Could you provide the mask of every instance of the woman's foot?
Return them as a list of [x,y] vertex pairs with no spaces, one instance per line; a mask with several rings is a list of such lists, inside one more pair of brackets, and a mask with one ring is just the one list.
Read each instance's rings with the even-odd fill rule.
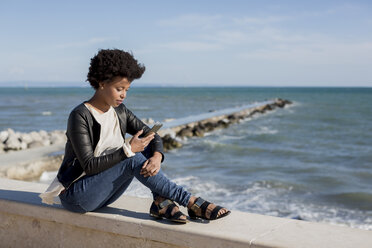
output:
[[187,223],[187,217],[180,211],[178,206],[172,201],[163,197],[158,196],[154,201],[150,209],[150,214],[152,217],[159,218],[165,218],[175,222],[182,223]]
[[202,218],[208,220],[213,220],[221,218],[226,216],[231,213],[230,211],[225,208],[218,206],[203,199],[199,197],[197,198],[193,196],[190,199],[187,207],[190,218],[194,219],[198,218]]

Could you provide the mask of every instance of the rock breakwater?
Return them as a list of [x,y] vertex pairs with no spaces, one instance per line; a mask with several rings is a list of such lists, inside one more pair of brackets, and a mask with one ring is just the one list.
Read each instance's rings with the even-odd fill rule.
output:
[[4,153],[4,152],[24,150],[29,148],[33,148],[52,145],[58,143],[62,143],[66,141],[65,131],[61,130],[55,130],[51,132],[48,132],[44,130],[29,132],[31,133],[25,133],[17,132],[10,128],[7,129],[0,132],[0,153]]
[[179,141],[185,138],[196,137],[203,137],[206,132],[210,132],[216,129],[226,128],[232,124],[238,123],[243,120],[257,114],[262,114],[267,111],[271,111],[277,108],[282,108],[289,104],[292,104],[292,102],[288,100],[277,98],[271,103],[256,107],[246,109],[233,113],[222,115],[216,116],[199,121],[189,123],[171,128],[168,130],[163,130],[158,133],[162,136],[165,151],[182,147],[182,142]]

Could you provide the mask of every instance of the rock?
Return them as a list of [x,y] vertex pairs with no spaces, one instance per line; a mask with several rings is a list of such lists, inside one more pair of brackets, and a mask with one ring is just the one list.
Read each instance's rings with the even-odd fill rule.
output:
[[154,124],[156,122],[151,118],[145,118],[140,120],[142,120],[142,121],[148,125]]
[[266,105],[262,106],[257,108],[257,112],[261,113],[265,113],[266,109]]
[[13,129],[9,128],[7,129],[8,135],[8,136],[12,136],[15,135],[15,131]]
[[169,122],[175,120],[175,118],[167,118],[162,121],[164,122]]
[[182,143],[181,143],[175,139],[173,138],[168,134],[167,134],[163,137],[162,138],[164,149],[164,151],[167,151],[173,149],[182,147]]
[[192,129],[193,136],[202,137],[204,136],[204,132],[202,128],[199,126],[195,126],[197,127],[194,127],[193,131]]
[[240,121],[240,119],[245,118],[240,115],[236,114],[232,114],[228,116],[227,119],[228,119],[230,123],[236,123]]
[[281,99],[279,98],[275,100],[275,103],[278,107],[283,108],[285,105],[284,101]]
[[33,148],[45,146],[44,145],[42,141],[32,141],[32,142],[28,144],[28,148]]
[[22,133],[20,136],[20,140],[25,143],[28,144],[32,142],[33,140],[31,135],[26,133]]
[[204,130],[207,132],[212,131],[216,128],[216,124],[211,122],[208,122],[204,124]]
[[4,149],[5,149],[5,145],[1,142],[0,143],[0,154],[5,152]]
[[182,129],[176,134],[176,136],[183,137],[192,137],[193,135],[192,129],[188,127],[186,127]]
[[41,141],[43,145],[43,146],[47,146],[51,145],[51,141],[48,139],[43,140]]
[[272,104],[268,104],[267,109],[268,110],[274,110],[276,108],[276,104],[274,103]]
[[14,132],[14,136],[20,140],[21,142],[20,137],[21,139],[21,133],[19,132]]
[[4,142],[8,139],[9,133],[8,135],[8,131],[4,131],[6,130],[0,132],[0,143],[6,143]]
[[29,133],[31,136],[33,141],[42,141],[43,139],[40,134],[40,133],[33,131],[30,133]]
[[44,139],[48,139],[49,137],[48,133],[44,130],[40,130],[39,133],[43,140]]
[[256,109],[255,109],[251,111],[247,117],[253,116],[255,114],[260,112]]
[[201,129],[204,133],[206,129],[206,128],[205,124],[201,122],[199,122],[198,125],[195,126],[194,129],[196,128]]
[[217,126],[220,128],[227,128],[229,125],[229,121],[226,119],[222,119],[224,120],[220,120],[217,122]]
[[5,143],[5,151],[14,150],[21,150],[24,146],[21,141],[17,138],[15,134],[14,134],[8,138]]
[[21,141],[21,150],[27,149],[28,148],[28,144],[25,142]]
[[66,141],[66,140],[65,136],[66,137],[63,132],[59,131],[54,131],[50,133],[49,134],[50,138],[49,139],[51,144],[53,144],[62,143]]
[[276,106],[281,107],[279,108],[283,108],[286,104],[292,104],[292,102],[288,100],[284,100],[280,98],[277,98],[275,101]]

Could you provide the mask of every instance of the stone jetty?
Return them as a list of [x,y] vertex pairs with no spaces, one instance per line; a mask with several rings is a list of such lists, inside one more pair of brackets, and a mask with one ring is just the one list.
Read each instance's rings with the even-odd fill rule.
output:
[[237,107],[235,113],[233,108],[229,111],[222,111],[220,114],[211,112],[209,116],[201,115],[200,118],[195,117],[186,118],[183,123],[178,120],[174,120],[166,123],[165,128],[159,131],[159,135],[162,137],[165,151],[168,150],[182,147],[182,143],[181,140],[185,138],[196,137],[203,137],[206,132],[210,132],[216,129],[227,128],[229,125],[234,124],[258,114],[262,114],[267,111],[271,111],[277,108],[282,108],[287,105],[292,103],[291,101],[278,98],[272,101],[268,101],[263,104],[253,104],[246,107]]
[[4,153],[4,152],[24,150],[29,148],[33,148],[52,145],[54,144],[61,143],[66,141],[65,131],[61,130],[57,130],[50,132],[44,131],[46,130],[41,130],[37,132],[35,131],[28,133],[17,132],[10,128],[0,132],[0,153]]
[[[180,139],[191,137],[203,137],[205,132],[210,132],[216,129],[225,128],[232,124],[237,123],[246,118],[252,117],[253,115],[260,114],[273,110],[276,108],[282,108],[286,105],[292,102],[278,98],[272,101],[249,108],[240,109],[236,112],[224,113],[220,115],[217,113],[211,112],[210,117],[200,120],[190,117],[185,122],[181,123],[177,120],[172,119],[163,121],[165,122],[164,128],[159,131],[159,134],[163,140],[165,150],[168,150],[181,147],[182,145]],[[49,132],[43,130],[27,133],[17,132],[10,128],[0,132],[0,154],[5,152],[16,151],[62,143],[66,142],[65,130],[57,130]],[[155,122],[152,118],[142,119],[146,124],[151,125]]]

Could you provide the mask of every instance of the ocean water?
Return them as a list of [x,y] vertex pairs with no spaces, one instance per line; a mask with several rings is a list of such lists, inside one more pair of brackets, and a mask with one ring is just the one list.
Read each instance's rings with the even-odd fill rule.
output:
[[[201,138],[191,138],[183,141],[184,147],[166,153],[162,169],[174,181],[184,186],[193,193],[231,209],[288,218],[301,218],[308,221],[323,222],[372,230],[372,88],[171,88],[136,88],[134,83],[124,103],[140,118],[152,118],[158,122],[168,118],[178,118],[275,98],[279,97],[293,101],[293,105],[250,118],[221,130],[214,131]],[[17,131],[26,132],[43,129],[48,131],[65,129],[68,115],[72,108],[93,95],[93,90],[88,88],[0,88],[0,131],[11,127]],[[150,191],[135,180],[126,193],[142,197],[151,197]]]

